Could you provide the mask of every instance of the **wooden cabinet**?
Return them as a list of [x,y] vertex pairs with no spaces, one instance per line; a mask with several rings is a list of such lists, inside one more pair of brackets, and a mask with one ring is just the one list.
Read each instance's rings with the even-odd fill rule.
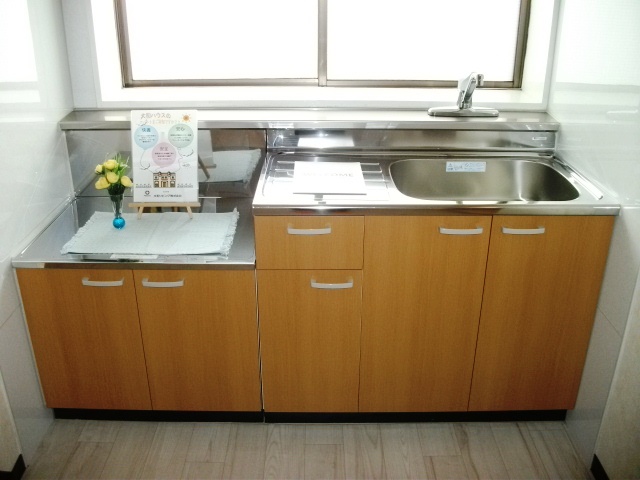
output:
[[189,410],[194,411],[259,411],[261,407],[254,271],[119,270],[19,269],[17,273],[36,360],[47,405],[54,408]]
[[259,316],[261,349],[264,407],[266,412],[353,412],[358,410],[358,382],[359,374],[363,219],[362,217],[255,217]]
[[[614,218],[593,216],[435,216],[299,217],[256,217],[258,292],[265,411],[350,411],[375,412],[549,410],[573,409],[588,345]],[[312,290],[312,282],[345,284],[353,280],[353,291]],[[362,304],[358,297],[362,265]]]
[[120,409],[143,410],[151,408],[132,272],[128,270],[20,269],[17,274],[39,375],[47,406],[53,408]]
[[609,243],[614,217],[472,216],[358,216],[256,217],[257,300],[254,271],[103,269],[18,269],[17,275],[46,404],[53,408],[212,411],[258,411],[262,406],[256,312],[258,306],[264,406],[266,412],[356,412],[481,411],[573,409],[588,344]]
[[259,411],[261,407],[254,271],[135,270],[134,274],[139,312],[152,405],[158,410],[227,411]]
[[360,391],[360,411],[376,412],[466,411],[470,389],[491,221],[491,217],[472,217],[409,216],[405,217],[367,217],[365,224],[362,339]]
[[495,216],[493,221],[477,349],[469,407],[471,411],[495,410],[570,409],[574,407],[593,322],[613,224],[614,217],[529,217]]

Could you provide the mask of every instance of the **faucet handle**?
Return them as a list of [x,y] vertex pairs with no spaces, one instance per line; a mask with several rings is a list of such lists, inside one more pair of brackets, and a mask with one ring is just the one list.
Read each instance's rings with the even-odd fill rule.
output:
[[467,76],[458,81],[458,98],[455,107],[433,107],[428,109],[428,114],[434,116],[447,116],[462,117],[485,116],[494,117],[500,115],[496,109],[488,108],[477,108],[472,106],[472,96],[475,88],[484,85],[484,75],[472,72]]

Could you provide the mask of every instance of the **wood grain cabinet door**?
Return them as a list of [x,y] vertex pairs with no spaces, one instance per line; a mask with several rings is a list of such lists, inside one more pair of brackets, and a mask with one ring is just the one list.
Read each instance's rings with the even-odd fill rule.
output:
[[128,270],[18,269],[17,275],[38,370],[47,406],[53,408],[118,409],[145,410],[151,408],[132,272]]
[[356,412],[358,408],[358,366],[360,354],[361,270],[258,270],[258,283],[259,315],[263,379],[264,407],[266,412]]
[[260,411],[261,407],[255,286],[254,271],[135,270],[134,274],[152,403],[155,410],[212,411]]
[[493,223],[472,388],[469,407],[470,411],[560,409],[570,409],[574,407],[593,322],[613,224],[614,217],[579,216],[569,217],[532,217],[496,216]]
[[365,223],[361,373],[360,386],[360,411],[374,412],[465,411],[468,403],[491,222],[491,217],[408,216],[404,217],[366,217]]

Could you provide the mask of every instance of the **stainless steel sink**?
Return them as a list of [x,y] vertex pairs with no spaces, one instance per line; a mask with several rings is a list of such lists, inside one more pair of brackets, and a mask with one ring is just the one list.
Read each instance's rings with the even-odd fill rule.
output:
[[477,160],[435,159],[420,158],[397,160],[390,165],[390,175],[398,191],[407,196],[423,200],[484,201],[506,202],[513,201],[569,201],[578,198],[580,193],[569,179],[548,163],[527,159],[499,158],[481,158]]

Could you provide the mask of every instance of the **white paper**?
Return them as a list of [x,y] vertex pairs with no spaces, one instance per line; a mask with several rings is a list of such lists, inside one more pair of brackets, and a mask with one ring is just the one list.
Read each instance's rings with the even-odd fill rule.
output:
[[360,163],[358,162],[316,162],[294,161],[293,186],[293,193],[304,194],[341,194],[346,195],[351,194],[358,195],[362,195],[366,194],[366,187]]

